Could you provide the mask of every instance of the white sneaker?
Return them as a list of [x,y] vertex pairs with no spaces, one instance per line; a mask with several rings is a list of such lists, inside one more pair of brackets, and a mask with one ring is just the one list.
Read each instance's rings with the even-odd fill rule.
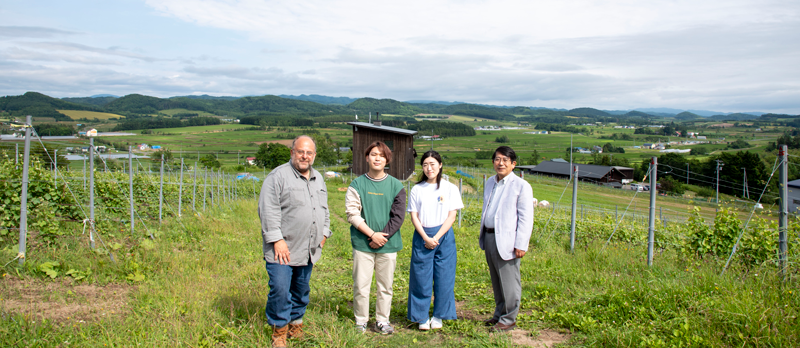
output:
[[424,323],[419,323],[419,330],[421,330],[426,331],[431,329],[431,320],[430,318]]
[[356,323],[356,329],[360,331],[361,334],[366,333],[367,329],[367,324],[365,323]]
[[430,328],[433,329],[441,329],[443,325],[442,320],[442,319],[435,317],[434,317],[429,321],[430,325]]
[[392,325],[388,322],[376,322],[376,327],[381,334],[384,335],[389,335],[394,333],[394,329]]

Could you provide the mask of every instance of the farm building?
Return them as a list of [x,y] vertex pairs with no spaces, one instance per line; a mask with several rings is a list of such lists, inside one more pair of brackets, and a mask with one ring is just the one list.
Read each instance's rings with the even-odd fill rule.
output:
[[[613,182],[626,183],[633,179],[633,168],[614,166],[606,166],[582,164],[574,164],[578,166],[578,176],[580,181],[596,183],[609,183]],[[533,174],[560,177],[568,179],[570,176],[570,165],[568,162],[554,161],[544,161],[532,168],[524,168],[528,174]]]
[[788,209],[789,213],[797,214],[800,213],[800,196],[800,179],[791,181],[787,182],[788,190]]
[[348,124],[353,126],[353,165],[352,170],[353,174],[360,175],[368,172],[368,166],[364,158],[367,147],[374,141],[382,141],[392,150],[393,156],[392,162],[387,167],[386,172],[399,180],[405,180],[414,172],[416,155],[413,145],[413,137],[419,132],[410,130],[386,126],[382,126],[380,122],[377,121],[372,124],[363,122],[348,122]]

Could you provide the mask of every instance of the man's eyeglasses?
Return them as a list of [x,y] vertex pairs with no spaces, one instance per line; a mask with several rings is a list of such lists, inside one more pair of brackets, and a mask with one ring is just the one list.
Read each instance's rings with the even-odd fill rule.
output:
[[293,150],[296,155],[300,155],[301,156],[305,154],[305,155],[310,157],[315,155],[315,152],[313,151],[307,151],[297,150]]
[[498,164],[501,163],[509,164],[512,162],[510,158],[506,157],[495,157],[493,161],[493,162]]

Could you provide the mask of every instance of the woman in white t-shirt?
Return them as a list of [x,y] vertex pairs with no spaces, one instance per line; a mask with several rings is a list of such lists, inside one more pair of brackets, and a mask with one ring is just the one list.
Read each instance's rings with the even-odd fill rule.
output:
[[[421,156],[422,172],[421,179],[411,190],[408,205],[408,210],[416,231],[413,237],[408,300],[408,319],[419,324],[419,330],[437,329],[442,327],[442,320],[457,320],[454,292],[457,252],[452,226],[456,217],[456,211],[464,207],[459,190],[455,185],[447,181],[442,181],[442,158],[437,151],[428,151]],[[434,298],[433,318],[428,317],[432,293]]]

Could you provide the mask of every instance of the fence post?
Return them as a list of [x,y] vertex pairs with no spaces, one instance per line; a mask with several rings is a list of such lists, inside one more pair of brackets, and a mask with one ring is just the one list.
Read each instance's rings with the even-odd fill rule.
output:
[[57,164],[57,153],[58,149],[54,149],[54,186],[58,187],[57,186],[57,169],[58,171]]
[[181,217],[182,215],[182,193],[183,179],[184,173],[183,169],[184,165],[184,160],[181,156],[180,178],[179,185],[179,191],[178,212],[178,216]]
[[19,153],[19,148],[18,144],[19,143],[15,144],[15,153],[16,151],[15,160],[15,165],[19,166],[18,165]]
[[[25,131],[25,140],[23,166],[21,196],[21,204],[20,217],[19,234],[18,261],[19,265],[23,265],[25,260],[26,254],[27,222],[27,198],[29,174],[30,139],[31,138],[32,116],[26,116]],[[16,159],[18,162],[18,144],[17,147],[17,155]]]
[[487,175],[485,174],[483,174],[483,183],[481,193],[481,200],[483,200],[485,196],[485,184],[487,180]]
[[[463,193],[463,178],[459,178],[459,195],[461,196]],[[458,227],[461,228],[462,224],[462,216],[463,208],[459,210],[458,223]]]
[[618,221],[618,205],[615,205],[615,225]]
[[648,243],[647,262],[648,266],[652,266],[653,260],[655,217],[655,210],[657,191],[657,157],[652,157],[650,173],[650,199],[649,216],[648,239]]
[[164,156],[165,155],[161,154],[160,175],[159,197],[159,223],[162,223],[163,197],[163,193],[164,173]]
[[83,158],[83,190],[86,191],[86,156],[84,153]]
[[779,194],[780,198],[779,217],[779,234],[778,247],[780,271],[783,279],[785,282],[787,273],[786,271],[788,264],[787,260],[788,218],[788,200],[789,200],[787,183],[788,179],[788,152],[787,145],[781,145],[779,153],[780,158],[779,181]]
[[571,218],[570,241],[570,251],[574,253],[576,221],[577,194],[578,184],[577,186],[578,178],[578,166],[574,164],[572,177],[573,183],[573,191],[571,209]]
[[89,236],[90,242],[90,246],[93,250],[95,247],[93,231],[94,233],[94,222],[95,218],[94,209],[94,197],[95,193],[94,186],[94,138],[90,136],[89,159],[89,186],[90,196],[90,222],[89,220],[90,228],[90,232]]
[[208,169],[209,168],[205,167],[204,171],[204,175],[203,194],[203,210],[205,213],[206,207],[207,192],[208,173]]
[[134,207],[134,202],[133,177],[134,175],[132,161],[132,148],[130,145],[128,148],[129,170],[129,189],[130,207],[130,211],[131,235],[133,236],[135,232]]
[[194,163],[193,172],[193,177],[194,175],[193,184],[193,200],[192,198],[193,211],[197,212],[196,211],[196,202],[197,182],[197,162]]

